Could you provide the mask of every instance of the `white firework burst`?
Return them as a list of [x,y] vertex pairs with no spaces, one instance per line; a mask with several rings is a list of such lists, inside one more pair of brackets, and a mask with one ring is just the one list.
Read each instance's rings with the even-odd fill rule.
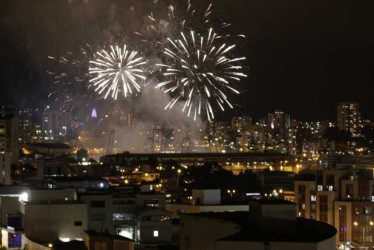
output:
[[243,72],[243,68],[240,63],[247,58],[243,57],[233,57],[232,52],[236,46],[235,44],[226,44],[217,39],[218,35],[210,28],[206,36],[198,35],[192,29],[188,34],[181,32],[180,37],[175,40],[168,38],[168,47],[164,49],[164,53],[167,59],[168,63],[157,65],[164,69],[163,74],[166,80],[157,84],[155,88],[163,88],[165,93],[170,93],[172,98],[164,109],[171,109],[179,101],[184,101],[182,111],[187,113],[188,117],[192,114],[195,120],[197,115],[201,115],[203,109],[205,110],[208,120],[214,119],[214,106],[218,106],[223,112],[226,106],[234,108],[228,98],[227,92],[238,94],[240,93],[233,85],[233,83],[241,81],[241,79],[247,77]]
[[95,54],[95,59],[89,61],[89,74],[91,79],[89,81],[100,95],[103,94],[105,99],[111,94],[111,97],[116,100],[118,98],[118,94],[122,92],[123,96],[126,97],[135,91],[140,92],[141,87],[139,81],[146,79],[142,67],[146,62],[143,57],[139,56],[137,51],[129,51],[126,44],[122,47],[116,46],[110,46],[110,50],[101,50]]

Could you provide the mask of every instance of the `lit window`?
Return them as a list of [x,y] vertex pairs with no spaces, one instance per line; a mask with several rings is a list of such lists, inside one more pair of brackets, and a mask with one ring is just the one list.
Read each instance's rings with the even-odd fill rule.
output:
[[159,231],[158,230],[154,230],[153,232],[153,236],[156,237],[160,236],[159,235]]

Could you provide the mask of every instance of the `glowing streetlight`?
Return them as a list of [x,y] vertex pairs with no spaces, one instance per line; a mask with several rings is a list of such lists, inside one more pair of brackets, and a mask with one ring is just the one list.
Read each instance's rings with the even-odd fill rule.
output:
[[227,190],[227,193],[230,194],[231,197],[234,196],[232,195],[236,193],[236,190],[234,189],[229,190],[231,189]]

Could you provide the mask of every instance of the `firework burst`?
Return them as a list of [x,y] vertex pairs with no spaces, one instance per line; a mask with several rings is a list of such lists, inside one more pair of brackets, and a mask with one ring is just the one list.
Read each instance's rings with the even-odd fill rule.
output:
[[165,80],[157,84],[155,88],[163,88],[164,93],[170,93],[172,98],[164,109],[171,109],[179,101],[184,101],[182,111],[187,113],[188,117],[192,114],[195,120],[202,112],[203,108],[206,112],[208,120],[214,119],[214,105],[216,104],[223,112],[226,106],[234,108],[228,98],[227,92],[237,94],[240,92],[233,86],[233,82],[238,82],[246,76],[242,71],[241,61],[245,60],[245,57],[235,57],[231,56],[236,44],[223,44],[211,27],[206,36],[198,35],[192,30],[188,33],[181,32],[179,38],[173,40],[168,37],[168,46],[163,50],[168,63],[157,65],[163,69],[163,74]]
[[113,99],[117,100],[119,93],[122,93],[125,98],[134,91],[140,92],[141,87],[138,81],[141,80],[145,80],[144,72],[142,68],[146,63],[142,56],[138,56],[138,51],[132,51],[128,50],[125,44],[123,48],[116,46],[110,46],[110,50],[101,50],[95,54],[95,59],[90,61],[89,74],[91,78],[88,82],[93,85],[95,90],[99,95],[104,94],[104,99],[106,99],[110,94]]

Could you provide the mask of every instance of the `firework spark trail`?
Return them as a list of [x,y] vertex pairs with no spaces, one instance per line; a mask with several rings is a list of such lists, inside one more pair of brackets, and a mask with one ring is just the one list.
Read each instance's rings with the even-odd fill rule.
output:
[[226,105],[233,109],[233,106],[229,100],[226,91],[239,94],[238,90],[231,85],[233,81],[238,82],[247,76],[242,71],[241,61],[245,60],[245,57],[232,57],[230,52],[235,48],[235,44],[228,45],[217,40],[218,35],[210,28],[206,36],[198,35],[192,30],[187,34],[181,32],[179,37],[175,40],[168,38],[168,47],[164,49],[164,54],[170,63],[158,64],[163,70],[163,75],[166,80],[157,84],[155,88],[163,88],[164,93],[170,93],[173,97],[164,109],[171,109],[179,100],[184,100],[182,111],[187,113],[187,117],[193,114],[194,119],[202,113],[202,109],[205,109],[208,120],[214,119],[214,108],[213,103],[216,103],[223,112]]
[[[72,111],[79,107],[87,106],[91,106],[94,99],[91,91],[87,90],[88,74],[87,70],[88,66],[89,56],[93,55],[92,49],[91,45],[87,44],[75,52],[68,52],[63,56],[56,57],[52,56],[47,57],[56,64],[51,67],[51,71],[46,71],[52,78],[52,88],[48,98],[52,99],[54,102],[59,103],[59,108],[63,111]],[[59,69],[56,71],[56,66]]]
[[[145,45],[145,49],[152,47],[151,53],[158,54],[159,50],[155,48],[163,49],[167,43],[167,37],[175,37],[179,36],[181,31],[185,30],[192,29],[200,33],[204,32],[211,27],[214,21],[212,17],[213,10],[213,5],[209,4],[206,8],[195,8],[196,6],[192,5],[191,0],[186,0],[186,6],[183,4],[177,6],[171,5],[167,5],[164,11],[157,10],[148,14],[143,27],[140,31],[135,32],[135,33]],[[215,22],[216,29],[222,30],[230,26],[230,24],[225,22]]]
[[141,80],[145,80],[144,72],[142,68],[147,62],[143,58],[139,56],[137,51],[128,51],[126,44],[122,48],[118,46],[110,46],[110,50],[103,50],[96,53],[96,57],[94,60],[90,60],[89,74],[91,78],[89,81],[100,95],[104,93],[104,99],[106,99],[110,94],[113,99],[117,100],[119,92],[123,92],[124,97],[127,97],[128,95],[133,93],[133,89],[140,92],[141,87],[138,81]]

